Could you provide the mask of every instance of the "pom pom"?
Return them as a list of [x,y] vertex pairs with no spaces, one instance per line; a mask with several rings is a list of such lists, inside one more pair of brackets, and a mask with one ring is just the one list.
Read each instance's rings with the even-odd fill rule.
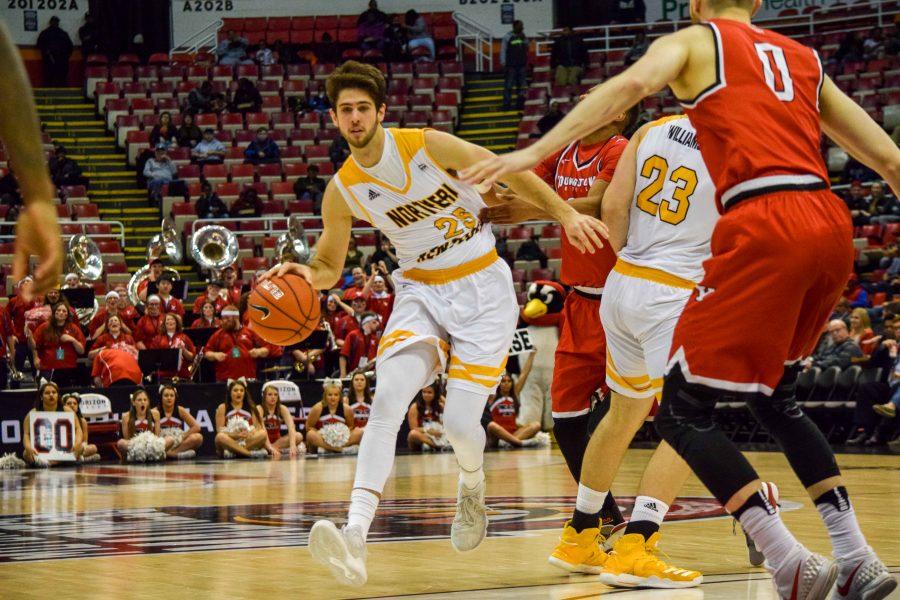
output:
[[127,458],[128,462],[153,462],[165,460],[165,440],[146,430],[129,440]]
[[440,422],[431,421],[427,421],[423,423],[423,428],[436,447],[441,448],[449,447],[450,443],[445,434],[443,426]]
[[343,448],[349,440],[350,434],[349,428],[344,423],[330,423],[321,428],[319,431],[325,443],[335,448]]
[[161,429],[161,438],[171,438],[174,440],[173,447],[177,447],[182,443],[184,436],[184,430],[179,428],[173,427],[168,428]]
[[0,470],[12,470],[25,468],[26,464],[23,460],[19,458],[13,453],[6,453],[0,460]]
[[[225,432],[231,434],[235,434],[243,432],[251,432],[251,425],[243,418],[238,416],[235,416],[230,418],[226,424]],[[245,439],[238,440],[239,445],[244,446],[247,444]]]

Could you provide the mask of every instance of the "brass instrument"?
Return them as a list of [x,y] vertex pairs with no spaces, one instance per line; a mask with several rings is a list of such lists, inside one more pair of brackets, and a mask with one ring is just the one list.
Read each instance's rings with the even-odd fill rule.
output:
[[[146,254],[148,264],[137,271],[128,282],[127,291],[131,304],[137,307],[144,303],[139,297],[138,291],[142,284],[149,276],[151,262],[165,255],[175,263],[179,263],[183,258],[183,248],[179,237],[172,224],[167,220],[163,220],[161,224],[161,232],[153,236],[148,243]],[[174,279],[180,279],[180,273],[172,267],[166,266],[162,269]]]
[[[78,234],[71,237],[67,246],[67,261],[69,270],[77,274],[80,280],[97,281],[102,277],[103,268],[102,255],[96,243],[84,234]],[[95,296],[93,308],[76,309],[76,314],[82,326],[88,324],[99,308],[99,302]],[[62,289],[70,288],[64,285]]]
[[202,268],[211,270],[214,279],[220,278],[222,270],[232,265],[237,258],[239,249],[236,234],[223,226],[216,225],[207,225],[196,231],[191,238],[191,255]]
[[24,378],[24,374],[19,371],[16,366],[14,352],[7,339],[6,342],[6,355],[8,367],[8,372],[10,380],[16,382],[21,382]]
[[302,223],[302,218],[298,215],[291,215],[288,220],[288,231],[280,236],[277,241],[275,254],[281,262],[294,262],[305,264],[309,261],[311,254],[311,250],[305,234],[305,229]]

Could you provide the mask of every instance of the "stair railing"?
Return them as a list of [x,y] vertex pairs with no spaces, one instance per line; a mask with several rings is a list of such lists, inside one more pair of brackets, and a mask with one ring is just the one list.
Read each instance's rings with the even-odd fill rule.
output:
[[195,53],[201,50],[205,50],[214,51],[218,42],[218,34],[225,22],[221,19],[216,19],[197,31],[171,50],[169,54],[170,58],[176,54]]
[[480,72],[493,72],[494,39],[492,31],[459,12],[454,12],[452,16],[457,26],[456,46],[458,58],[462,60],[466,51],[470,52],[474,55],[475,63],[475,71]]

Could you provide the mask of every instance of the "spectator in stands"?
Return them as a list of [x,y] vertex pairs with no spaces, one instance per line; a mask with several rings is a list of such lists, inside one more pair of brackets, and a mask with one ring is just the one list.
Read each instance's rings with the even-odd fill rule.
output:
[[380,50],[384,42],[386,29],[389,22],[387,15],[378,9],[377,0],[370,0],[367,10],[360,15],[357,21],[357,38],[360,45],[363,50],[376,49]]
[[305,100],[301,103],[301,113],[304,114],[311,112],[321,113],[326,113],[330,110],[331,106],[326,93],[325,87],[323,84],[319,84],[315,94],[310,94],[309,98]]
[[165,111],[160,114],[158,123],[152,129],[150,135],[150,144],[155,147],[159,147],[159,145],[164,144],[169,147],[177,143],[177,139],[178,131],[172,121],[171,112]]
[[395,250],[387,236],[381,235],[379,240],[377,249],[368,258],[366,262],[367,268],[373,265],[377,265],[382,268],[384,272],[391,273],[399,267],[399,262]]
[[382,323],[387,323],[393,309],[394,303],[394,294],[388,290],[387,282],[390,278],[389,274],[380,270],[376,265],[372,265],[372,275],[367,282],[366,286],[362,292],[367,301],[367,309],[379,315]]
[[137,361],[137,350],[132,347],[131,349],[111,347],[100,349],[93,362],[92,375],[94,385],[103,388],[119,386],[135,386],[141,383],[143,375]]
[[225,145],[215,137],[215,131],[211,128],[206,128],[203,132],[201,140],[195,145],[191,151],[192,162],[202,166],[208,164],[223,164],[226,151]]
[[548,111],[544,116],[539,119],[536,126],[538,130],[538,134],[532,134],[532,137],[541,137],[545,134],[565,117],[560,108],[560,102],[554,99],[550,101]]
[[[335,43],[330,33],[325,31],[313,46],[312,52],[307,51],[306,58],[308,62],[327,64],[334,64],[340,62],[340,49],[339,45]],[[314,59],[311,61],[308,60],[310,58]],[[297,54],[302,54],[302,51]]]
[[38,326],[33,335],[33,363],[40,376],[58,383],[63,386],[73,385],[78,383],[77,358],[85,353],[85,339],[79,326],[73,322],[68,306],[61,302],[52,305],[52,316],[51,320]]
[[375,367],[374,362],[376,357],[378,345],[381,338],[381,323],[379,318],[374,312],[364,312],[360,321],[360,329],[353,330],[347,336],[341,349],[340,364],[340,375],[342,379],[352,372],[360,372],[373,371]]
[[368,312],[368,301],[365,295],[363,295],[362,291],[355,288],[350,288],[344,292],[344,301],[348,302],[352,311],[353,323],[347,323],[347,333],[355,329],[359,329],[361,319],[364,313]]
[[193,314],[201,314],[201,309],[204,303],[208,301],[213,302],[215,306],[215,314],[220,314],[228,303],[226,294],[222,294],[223,288],[223,283],[219,280],[210,280],[207,284],[205,293],[200,295],[194,302],[193,309]]
[[17,283],[14,289],[14,294],[7,304],[6,309],[10,318],[16,340],[15,351],[15,363],[18,370],[23,372],[26,359],[31,355],[27,341],[27,334],[25,328],[26,323],[25,314],[30,310],[40,304],[37,297],[33,297],[29,300],[24,299],[26,294],[30,294],[30,288],[33,284],[32,276],[26,276]]
[[222,312],[222,327],[212,335],[206,346],[204,358],[215,363],[216,380],[221,382],[239,377],[257,378],[257,359],[281,356],[282,349],[265,342],[249,328],[242,327],[238,310],[234,305],[228,305]]
[[644,0],[617,0],[615,6],[615,21],[621,23],[645,23],[646,8]]
[[0,307],[0,385],[7,387],[9,371],[8,362],[8,357],[15,359],[16,351],[16,339],[12,321],[6,307]]
[[856,274],[852,273],[849,277],[843,296],[849,303],[850,308],[868,307],[869,304],[868,293],[861,285]]
[[411,55],[415,48],[424,47],[429,51],[430,60],[434,60],[436,56],[436,50],[434,41],[429,33],[427,25],[423,17],[415,9],[409,9],[405,14],[402,26],[406,33],[407,40],[407,50]]
[[891,337],[882,341],[869,363],[871,365],[882,356],[887,360],[879,361],[890,374],[885,378],[861,382],[856,393],[856,404],[854,411],[853,428],[846,442],[849,445],[875,445],[883,442],[881,430],[878,426],[878,416],[894,418],[896,414],[896,402],[900,400],[900,360],[898,360],[898,339],[900,339],[900,318],[892,324],[891,331],[886,333]]
[[844,197],[845,201],[853,219],[853,224],[857,226],[868,224],[869,220],[868,204],[865,197],[865,192],[860,181],[857,180],[852,182],[847,193]]
[[202,82],[200,86],[191,90],[188,96],[184,113],[193,115],[210,112],[211,103],[216,95],[211,82],[207,80]]
[[260,40],[257,51],[254,54],[254,61],[260,66],[268,66],[277,64],[278,59],[275,53],[267,45],[266,40]]
[[322,320],[327,322],[331,331],[335,338],[335,345],[339,349],[343,345],[345,337],[349,331],[357,327],[356,321],[354,317],[354,310],[348,304],[344,303],[336,293],[329,293],[322,316]]
[[97,54],[101,52],[101,36],[100,31],[92,14],[88,12],[84,17],[84,24],[78,29],[78,35],[80,42],[82,55],[86,57],[92,54]]
[[224,65],[253,64],[248,57],[247,51],[249,44],[247,40],[238,36],[234,30],[227,31],[227,38],[221,41],[217,47],[216,52],[219,64]]
[[248,146],[245,150],[245,163],[254,165],[280,163],[280,150],[276,142],[269,137],[267,127],[260,127],[257,131],[257,136]]
[[868,310],[864,308],[856,308],[851,311],[849,319],[850,323],[849,332],[851,340],[855,342],[860,348],[864,355],[870,355],[880,338],[876,338],[872,328]]
[[559,86],[578,85],[585,66],[588,61],[587,49],[581,37],[575,33],[571,27],[565,26],[561,35],[553,43],[551,55],[551,66],[554,70],[555,83]]
[[233,111],[238,112],[244,115],[248,113],[254,113],[259,111],[262,105],[262,98],[260,93],[254,84],[247,77],[241,77],[238,81],[236,90],[232,98],[231,106]]
[[[326,342],[323,344],[316,343],[315,346],[311,341],[312,337],[290,347],[290,354],[289,358],[293,361],[294,371],[295,374],[302,374],[306,379],[314,378],[317,373],[317,365],[325,354],[328,344],[326,335]],[[334,370],[338,368],[337,362],[334,360],[334,367],[330,370],[326,367],[324,374],[328,375]],[[319,322],[318,330],[327,331],[324,320]]]
[[[365,262],[365,255],[358,249],[356,240],[354,236],[351,236],[349,241],[348,248],[345,259],[344,268],[346,270],[348,269],[361,268]],[[365,276],[363,272],[363,279]]]
[[844,170],[841,179],[841,183],[869,181],[880,178],[878,174],[867,166],[861,163],[851,156],[850,156],[844,167]]
[[828,330],[831,341],[831,345],[817,352],[810,358],[805,361],[806,368],[817,367],[824,370],[830,367],[835,366],[843,370],[851,365],[854,358],[861,358],[863,354],[858,345],[850,337],[850,333],[845,322],[841,320],[834,320],[828,323]]
[[381,50],[385,60],[389,62],[405,61],[410,58],[406,51],[408,38],[407,31],[397,15],[392,15],[388,24],[385,30],[384,41]]
[[357,293],[361,293],[364,287],[365,287],[366,279],[365,273],[362,267],[352,267],[350,274],[350,278],[345,290],[344,299],[347,300],[353,299],[347,297],[347,294],[351,292],[355,294]]
[[410,406],[407,413],[407,420],[410,431],[407,437],[408,446],[410,450],[421,450],[427,447],[431,449],[439,448],[436,442],[443,436],[442,419],[444,400],[440,392],[441,384],[435,381],[419,391]]
[[146,312],[136,323],[134,336],[137,348],[141,350],[150,348],[153,340],[158,333],[163,322],[163,316],[161,308],[161,301],[159,296],[151,295],[146,302]]
[[646,53],[650,44],[646,37],[645,31],[638,31],[635,36],[631,47],[625,55],[625,65],[634,63]]
[[180,367],[178,371],[160,371],[158,374],[160,378],[166,378],[177,377],[183,380],[190,378],[190,368],[194,359],[196,349],[191,339],[184,333],[181,317],[175,313],[166,313],[164,317],[157,336],[156,335],[148,346],[152,349],[178,349],[180,353]]
[[50,87],[64,87],[68,85],[69,61],[74,48],[71,38],[66,31],[59,27],[60,19],[56,16],[52,16],[47,27],[39,34],[36,44],[41,53],[43,65],[44,85]]
[[531,261],[539,261],[541,268],[547,268],[548,257],[539,245],[537,235],[532,235],[529,240],[525,241],[519,248],[516,255],[516,260]]
[[8,161],[6,172],[0,179],[0,204],[12,206],[21,206],[23,202],[19,186],[18,181],[13,172],[12,164]]
[[834,61],[840,63],[861,60],[863,56],[863,44],[861,32],[852,31],[845,34],[840,43],[838,48],[832,57]]
[[321,203],[326,185],[326,181],[319,177],[319,169],[317,165],[311,164],[308,168],[306,177],[299,177],[294,184],[294,191],[295,195],[298,200],[309,200],[313,201],[313,210],[314,214],[321,214]]
[[504,82],[503,105],[504,111],[512,108],[511,99],[512,91],[515,86],[517,97],[517,107],[523,103],[522,91],[527,85],[526,79],[528,63],[529,41],[524,32],[524,23],[520,20],[514,20],[513,29],[503,37],[500,55],[500,63],[504,70]]
[[213,191],[212,186],[209,182],[204,180],[201,185],[201,195],[197,198],[195,210],[199,218],[204,219],[229,218],[228,208],[218,195]]
[[350,155],[350,151],[348,143],[342,136],[339,136],[332,141],[329,150],[329,156],[331,161],[336,169],[339,169],[340,167]]
[[884,53],[885,44],[882,29],[875,28],[869,32],[862,44],[863,56],[864,60],[874,60]]
[[238,199],[233,202],[230,208],[229,214],[235,217],[261,217],[263,206],[263,202],[255,188],[251,187],[246,187],[241,192]]
[[900,222],[900,203],[894,195],[885,193],[885,187],[884,183],[880,181],[871,183],[869,196],[865,198],[869,206],[868,211],[871,216],[869,222],[873,224],[884,225],[891,223]]
[[54,156],[48,161],[48,165],[53,183],[58,187],[79,185],[88,186],[89,182],[88,178],[84,177],[82,169],[75,160],[68,158],[66,148],[61,145],[56,145],[54,152]]
[[207,300],[202,303],[199,317],[191,324],[190,328],[219,328],[221,325],[221,321],[216,315],[216,308],[215,303]]
[[[245,378],[241,378],[228,381],[225,401],[217,407],[215,418],[216,422],[216,430],[215,445],[217,453],[224,458],[247,457],[262,455],[266,452],[263,448],[266,442],[266,432],[259,420],[255,405],[250,395]],[[236,432],[228,430],[228,423],[234,418],[243,418],[250,427],[249,431]]]
[[115,291],[109,291],[105,297],[105,305],[98,310],[91,320],[88,326],[88,332],[92,339],[96,340],[102,335],[108,331],[108,319],[115,316],[121,319],[120,323],[124,332],[131,335],[134,325],[130,318],[124,314],[124,303],[119,293]]
[[229,303],[238,305],[240,303],[243,290],[243,282],[237,278],[237,269],[233,266],[228,266],[222,271],[223,281],[223,290],[222,294],[226,297]]
[[130,351],[136,358],[137,354],[137,348],[133,336],[126,331],[123,324],[123,319],[118,315],[109,315],[106,320],[103,327],[103,332],[96,337],[88,354],[89,359],[94,360],[103,349],[110,348],[116,348]]
[[187,113],[182,116],[182,125],[177,131],[176,141],[179,147],[192,149],[196,147],[199,142],[203,139],[203,134],[195,122],[195,117],[192,113]]
[[143,174],[147,181],[147,185],[151,200],[161,204],[162,192],[163,187],[175,181],[177,173],[177,167],[167,154],[167,146],[163,144],[156,146],[155,155],[146,162],[144,167]]
[[162,312],[167,313],[172,313],[177,314],[180,318],[184,318],[185,310],[181,300],[171,295],[174,283],[172,276],[164,273],[160,278],[157,287],[157,294],[160,299]]

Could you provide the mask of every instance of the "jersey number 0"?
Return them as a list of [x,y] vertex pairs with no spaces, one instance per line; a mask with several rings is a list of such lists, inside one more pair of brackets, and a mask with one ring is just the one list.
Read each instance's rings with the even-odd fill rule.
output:
[[[676,167],[669,176],[669,165],[665,158],[658,155],[652,155],[641,165],[640,174],[643,178],[651,179],[650,183],[640,191],[637,197],[637,205],[639,209],[653,216],[659,216],[660,220],[671,225],[678,225],[685,219],[690,205],[690,199],[698,184],[697,172],[692,169],[682,166]],[[676,184],[672,199],[656,199],[663,189],[667,175],[669,180]]]

